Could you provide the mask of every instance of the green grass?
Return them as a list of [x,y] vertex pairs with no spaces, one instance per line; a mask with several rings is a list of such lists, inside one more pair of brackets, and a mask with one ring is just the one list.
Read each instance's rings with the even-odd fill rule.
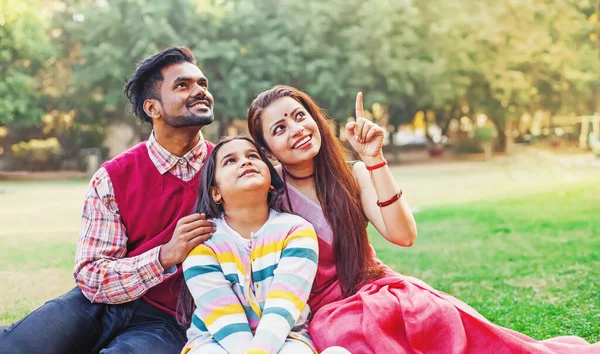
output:
[[371,229],[372,241],[380,258],[397,271],[420,278],[437,289],[453,295],[476,309],[492,322],[519,331],[540,340],[561,335],[577,335],[593,343],[600,340],[600,204],[600,187],[597,181],[589,180],[581,184],[561,185],[559,190],[550,190],[525,195],[430,208],[416,215],[419,233],[417,243],[409,249],[394,248]]
[[[380,258],[387,264],[402,273],[420,278],[434,287],[460,299],[473,307],[494,323],[517,330],[540,340],[560,335],[578,335],[591,342],[600,341],[600,186],[600,169],[581,169],[576,173],[566,169],[549,169],[524,163],[500,162],[490,163],[466,163],[423,166],[405,166],[394,168],[395,175],[411,206],[420,211],[416,215],[419,232],[418,241],[409,249],[392,246],[370,228],[371,238]],[[80,212],[87,185],[87,181],[0,182],[0,285],[0,324],[12,323],[47,300],[69,290],[74,284],[71,273],[80,223]]]
[[87,188],[87,181],[77,180],[69,181],[0,182],[0,265],[0,283],[2,287],[0,294],[0,323],[5,324],[13,322],[25,315],[45,301],[63,293],[75,285],[71,276],[76,244],[79,231],[82,204]]

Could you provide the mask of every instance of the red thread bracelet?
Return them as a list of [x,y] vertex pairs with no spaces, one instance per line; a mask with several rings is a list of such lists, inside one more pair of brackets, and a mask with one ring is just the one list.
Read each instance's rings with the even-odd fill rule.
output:
[[378,169],[387,165],[387,162],[384,158],[383,161],[380,163],[373,165],[367,165],[366,167],[368,171],[372,171]]
[[397,193],[389,199],[383,202],[377,201],[377,204],[380,208],[385,207],[393,203],[398,200],[399,200],[403,193],[401,189],[399,189]]

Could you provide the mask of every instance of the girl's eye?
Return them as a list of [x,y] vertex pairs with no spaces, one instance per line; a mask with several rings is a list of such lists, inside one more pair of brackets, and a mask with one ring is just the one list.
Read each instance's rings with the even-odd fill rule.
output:
[[254,153],[253,153],[249,155],[248,158],[259,159],[260,157],[258,154]]
[[224,163],[224,165],[228,165],[235,162],[235,159],[234,158],[231,158],[227,159]]
[[297,121],[302,120],[306,116],[304,112],[301,111],[297,113],[295,117]]
[[273,131],[274,135],[276,135],[284,131],[285,127],[282,125],[280,125],[276,127]]

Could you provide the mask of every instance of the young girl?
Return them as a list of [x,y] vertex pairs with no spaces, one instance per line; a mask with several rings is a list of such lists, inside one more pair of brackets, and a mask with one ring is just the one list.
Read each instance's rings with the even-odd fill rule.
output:
[[411,246],[416,238],[416,228],[413,216],[383,156],[382,149],[384,133],[382,128],[364,118],[361,93],[357,96],[356,111],[357,121],[348,124],[346,128],[351,144],[364,162],[348,165],[341,145],[329,128],[326,116],[310,96],[292,87],[277,86],[260,94],[252,103],[248,112],[248,124],[251,135],[262,149],[277,158],[282,165],[280,172],[286,183],[286,200],[284,206],[313,224],[319,239],[319,262],[316,279],[309,301],[313,314],[309,330],[317,349],[333,345],[342,345],[353,353],[477,353],[509,354],[514,353],[600,353],[600,343],[592,345],[578,337],[562,337],[538,341],[515,331],[492,324],[473,309],[459,300],[435,289],[418,279],[396,273],[376,259],[368,243],[366,223],[371,222],[383,237],[392,243],[402,246]]
[[182,353],[315,353],[307,333],[306,324],[310,309],[306,304],[317,269],[318,243],[313,226],[300,217],[276,211],[281,197],[283,183],[268,160],[249,138],[237,137],[224,140],[217,145],[203,168],[201,179],[201,196],[197,206],[198,212],[203,213],[215,223],[216,230],[210,240],[192,250],[183,264],[185,281],[197,307],[193,314],[191,325],[187,332],[188,341]]

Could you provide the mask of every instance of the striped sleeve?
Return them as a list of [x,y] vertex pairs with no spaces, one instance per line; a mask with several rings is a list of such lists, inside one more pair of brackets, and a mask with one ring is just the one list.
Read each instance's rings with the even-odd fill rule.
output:
[[197,308],[194,314],[201,323],[193,323],[201,329],[205,328],[228,353],[243,353],[250,343],[253,336],[243,307],[233,290],[231,283],[225,276],[214,251],[205,245],[200,245],[192,250],[182,265],[186,284],[195,301]]
[[305,222],[294,227],[286,238],[279,262],[273,274],[273,279],[265,303],[262,316],[249,349],[246,353],[277,353],[281,348],[290,332],[295,326],[305,308],[316,273],[318,260],[318,243],[316,234],[312,226]]

